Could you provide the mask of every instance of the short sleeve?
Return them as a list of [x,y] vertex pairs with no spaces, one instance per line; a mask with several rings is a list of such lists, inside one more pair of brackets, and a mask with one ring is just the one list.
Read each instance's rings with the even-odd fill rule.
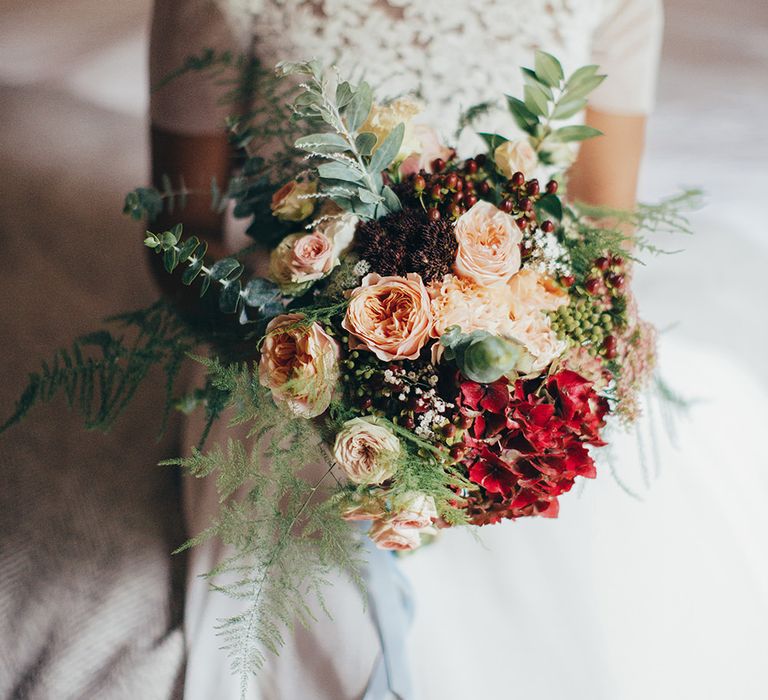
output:
[[601,72],[607,74],[606,80],[595,90],[590,99],[590,106],[606,112],[622,114],[648,114],[654,106],[663,27],[663,13],[661,0],[609,0],[610,6],[603,21],[597,26],[593,39],[592,62],[599,65]]
[[184,64],[187,58],[209,48],[219,51],[243,52],[245,45],[236,34],[229,19],[213,0],[156,0],[152,17],[149,65],[151,93],[150,98],[150,117],[153,124],[168,131],[189,135],[211,133],[222,129],[226,118],[232,111],[232,106],[220,104],[223,88],[205,72],[191,72],[171,80],[161,87],[156,87]]

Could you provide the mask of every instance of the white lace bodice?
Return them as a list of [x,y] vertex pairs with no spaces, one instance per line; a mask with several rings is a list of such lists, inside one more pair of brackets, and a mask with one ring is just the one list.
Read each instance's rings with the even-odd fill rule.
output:
[[[462,109],[479,102],[503,99],[503,95],[522,92],[519,66],[532,64],[534,50],[539,47],[556,55],[568,71],[586,63],[599,62],[610,77],[593,98],[594,103],[616,112],[646,112],[652,101],[660,32],[660,0],[488,0],[476,3],[465,0],[225,0],[217,0],[215,10],[210,0],[157,0],[152,61],[153,74],[159,77],[176,67],[186,55],[205,45],[238,45],[253,51],[265,64],[316,57],[327,63],[335,63],[346,77],[367,79],[384,98],[406,93],[422,96],[431,121],[453,125]],[[189,88],[178,82],[153,99],[153,120],[181,131],[200,131],[216,121],[201,113],[205,105],[198,92],[190,109],[183,108]],[[494,124],[494,128],[515,129],[510,119],[504,124]]]

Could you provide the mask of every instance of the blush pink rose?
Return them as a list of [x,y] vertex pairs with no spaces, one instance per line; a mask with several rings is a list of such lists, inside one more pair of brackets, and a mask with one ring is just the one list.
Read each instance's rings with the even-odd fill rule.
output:
[[400,551],[406,551],[415,549],[419,547],[421,543],[421,535],[419,529],[400,527],[389,521],[385,520],[374,522],[368,534],[372,541],[381,549]]
[[342,327],[350,333],[350,349],[364,348],[370,350],[381,360],[386,361],[417,358],[421,350],[429,340],[433,322],[430,298],[420,276],[411,272],[405,277],[393,276],[381,277],[374,272],[364,277],[360,286],[352,291]]
[[386,425],[379,424],[374,417],[356,417],[345,422],[335,439],[333,455],[336,461],[350,481],[359,484],[380,484],[393,476],[401,450],[400,440]]
[[496,283],[509,280],[520,268],[521,259],[520,246],[522,235],[512,216],[503,212],[489,202],[479,201],[456,220],[455,231],[458,247],[454,267],[455,273],[461,277],[469,279],[482,286],[490,286]]
[[270,273],[273,280],[282,286],[294,284],[302,284],[320,279],[324,277],[331,272],[337,260],[332,241],[322,232],[317,231],[306,234],[296,233],[285,237],[273,251],[270,258]]
[[339,374],[338,361],[340,348],[318,323],[302,324],[304,316],[296,313],[277,316],[268,323],[258,368],[260,383],[271,390],[273,398],[277,403],[284,403],[293,414],[306,418],[312,418],[321,414],[328,408]]

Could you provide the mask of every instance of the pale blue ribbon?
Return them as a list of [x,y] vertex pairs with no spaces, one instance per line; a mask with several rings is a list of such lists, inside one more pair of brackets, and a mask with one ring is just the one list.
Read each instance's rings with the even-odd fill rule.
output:
[[387,700],[391,694],[399,700],[412,700],[413,696],[410,670],[406,650],[406,635],[413,618],[413,598],[410,583],[398,567],[395,554],[390,551],[380,549],[364,534],[366,562],[362,572],[365,581],[371,615],[381,643],[381,650],[362,700]]

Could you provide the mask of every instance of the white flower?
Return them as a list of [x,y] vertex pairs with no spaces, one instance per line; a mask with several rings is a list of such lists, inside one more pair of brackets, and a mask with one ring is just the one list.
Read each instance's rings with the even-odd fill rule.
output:
[[394,473],[401,448],[399,440],[389,428],[376,422],[374,417],[363,417],[348,420],[337,435],[334,446],[334,456],[337,462],[351,481],[358,484],[379,484],[390,478]]
[[326,219],[316,226],[315,231],[323,234],[332,242],[333,250],[333,254],[336,261],[347,251],[353,240],[359,220],[356,215],[349,213],[345,213]]

